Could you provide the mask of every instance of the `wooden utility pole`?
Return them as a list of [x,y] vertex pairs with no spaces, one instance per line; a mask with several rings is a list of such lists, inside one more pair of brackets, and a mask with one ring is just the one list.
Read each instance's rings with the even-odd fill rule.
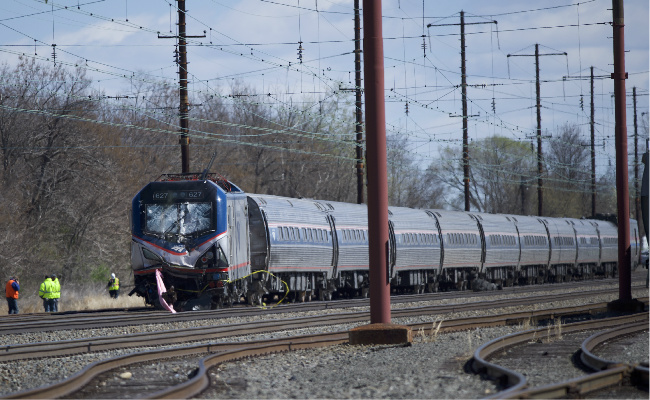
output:
[[640,204],[639,181],[639,169],[638,146],[638,137],[637,114],[637,100],[636,87],[633,87],[633,115],[634,137],[634,190],[635,198],[634,196],[635,213],[634,215],[636,220],[639,221],[640,213]]
[[[594,95],[595,97],[594,88],[594,82],[595,78],[610,78],[610,75],[604,75],[594,76],[594,68],[593,65],[590,69],[590,123],[590,139],[591,161],[591,215],[596,216],[596,204],[597,200],[596,183],[596,166],[595,143],[595,116]],[[580,80],[586,78],[582,76],[566,76],[562,78],[567,80],[567,78]]]
[[542,141],[541,114],[540,72],[539,63],[539,57],[541,56],[562,55],[567,56],[567,52],[559,53],[553,53],[539,54],[539,44],[535,44],[535,53],[531,55],[508,54],[507,57],[522,57],[535,56],[536,82],[536,99],[537,121],[537,127],[536,131],[537,145],[538,175],[538,216],[543,216],[543,164]]
[[592,65],[590,68],[590,90],[591,88],[590,97],[590,139],[591,161],[591,195],[592,199],[591,204],[591,213],[592,217],[596,215],[596,174],[595,151],[595,118],[594,95],[594,68]]
[[465,25],[492,24],[497,24],[496,20],[484,22],[465,23],[464,11],[460,11],[460,24],[428,24],[427,28],[434,27],[460,25],[461,57],[461,92],[463,133],[463,163],[464,201],[465,211],[470,211],[470,188],[469,158],[468,135],[468,118],[472,116],[468,116],[467,93],[466,53],[465,30]]
[[357,178],[357,204],[364,204],[364,165],[363,142],[363,124],[361,78],[361,28],[360,17],[359,0],[354,0],[355,28],[355,121],[356,140]]
[[206,35],[196,36],[186,36],[186,18],[185,0],[176,0],[178,4],[178,36],[163,36],[158,33],[158,38],[174,38],[178,39],[178,49],[176,52],[176,61],[178,65],[180,102],[179,108],[180,126],[180,137],[179,142],[181,146],[181,161],[182,173],[189,173],[190,166],[189,155],[189,127],[188,120],[189,106],[187,74],[187,61],[186,38],[202,38]]

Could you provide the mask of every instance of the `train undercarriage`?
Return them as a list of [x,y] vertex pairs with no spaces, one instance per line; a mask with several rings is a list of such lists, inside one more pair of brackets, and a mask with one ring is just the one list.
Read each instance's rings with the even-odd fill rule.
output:
[[[333,279],[328,279],[324,273],[286,273],[272,274],[262,270],[254,272],[246,278],[234,281],[212,279],[215,275],[205,274],[194,274],[190,276],[182,276],[162,269],[163,279],[168,290],[162,297],[177,310],[183,311],[229,307],[237,303],[269,307],[282,302],[303,302],[313,300],[327,301],[337,298],[369,297],[369,275],[367,271],[357,271],[341,272]],[[570,265],[555,265],[550,268],[542,266],[507,267],[489,268],[484,273],[472,268],[443,269],[442,272],[425,270],[414,270],[396,273],[391,280],[391,293],[396,294],[412,293],[417,294],[444,291],[467,290],[480,291],[499,290],[506,287],[547,283],[555,283],[600,278],[613,277],[617,274],[616,262],[597,266],[589,264],[576,266]],[[136,293],[144,298],[146,303],[160,309],[161,307],[154,273],[146,275],[135,275],[135,287],[129,295]]]

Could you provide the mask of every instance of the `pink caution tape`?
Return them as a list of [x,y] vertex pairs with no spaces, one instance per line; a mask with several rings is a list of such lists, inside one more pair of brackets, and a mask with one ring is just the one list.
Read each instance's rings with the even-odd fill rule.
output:
[[169,305],[163,297],[162,294],[166,292],[168,292],[167,291],[162,278],[162,275],[159,269],[156,269],[155,274],[156,274],[157,286],[158,291],[159,301],[162,306],[162,307],[166,309],[172,313],[176,313],[176,312],[173,307]]

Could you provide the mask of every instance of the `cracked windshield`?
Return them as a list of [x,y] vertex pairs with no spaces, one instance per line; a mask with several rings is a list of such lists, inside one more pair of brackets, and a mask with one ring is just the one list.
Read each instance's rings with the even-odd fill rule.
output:
[[146,230],[151,233],[158,234],[176,234],[186,236],[196,233],[200,233],[211,229],[211,203],[182,203],[180,204],[158,205],[148,205],[146,209]]

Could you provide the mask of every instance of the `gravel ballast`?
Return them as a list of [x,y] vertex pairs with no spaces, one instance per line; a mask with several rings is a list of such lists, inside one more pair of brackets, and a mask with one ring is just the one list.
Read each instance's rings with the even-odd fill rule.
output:
[[[211,377],[216,389],[206,393],[205,397],[230,398],[474,398],[484,397],[495,393],[495,385],[463,370],[464,366],[478,346],[492,339],[523,329],[523,327],[509,326],[462,332],[423,336],[414,331],[414,343],[411,347],[341,345],[323,349],[290,352],[225,364],[211,371]],[[90,363],[118,355],[147,350],[154,347],[85,354],[54,359],[26,360],[0,364],[0,396],[57,382],[79,371]],[[129,327],[6,335],[0,337],[0,345],[119,335],[130,333],[189,328],[199,326],[244,322],[238,318],[230,320],[207,320],[180,322],[171,324],[133,326]],[[327,331],[348,330],[360,324],[346,324],[324,328],[304,329],[243,337],[225,338],[216,342],[244,341],[259,338],[281,337]],[[509,310],[488,310],[392,320],[398,324],[438,321],[471,316],[498,314]],[[615,300],[616,295],[595,297],[579,301],[546,303],[533,307],[520,307],[520,311]],[[181,375],[188,374],[196,368],[196,363],[175,364]],[[635,297],[647,296],[649,292],[645,289],[632,292]],[[290,318],[308,315],[310,313],[290,313],[280,318]],[[258,319],[277,319],[279,315],[270,315]],[[493,299],[504,298],[496,291]],[[549,290],[547,295],[552,296],[554,290]],[[647,337],[645,345],[647,355]]]

